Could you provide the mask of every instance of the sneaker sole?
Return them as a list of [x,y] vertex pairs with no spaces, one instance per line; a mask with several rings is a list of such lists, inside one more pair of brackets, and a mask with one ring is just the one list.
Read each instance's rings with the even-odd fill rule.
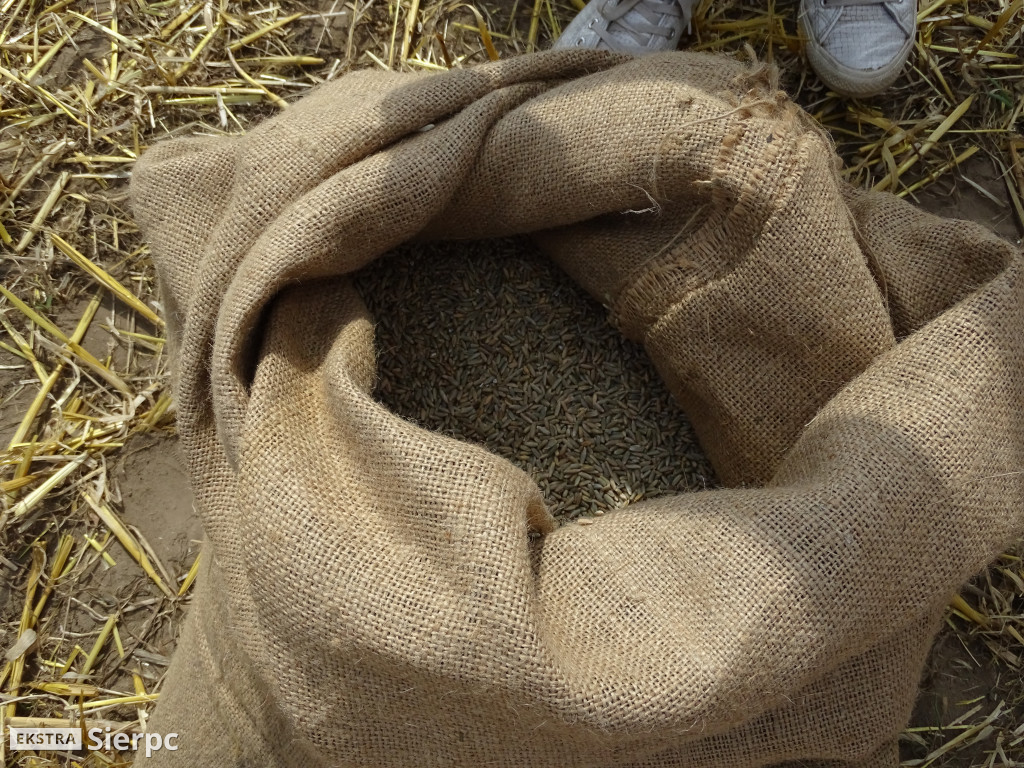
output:
[[847,67],[836,60],[808,34],[801,20],[799,24],[801,33],[807,41],[806,52],[810,64],[819,77],[829,88],[845,96],[856,98],[864,98],[876,95],[892,85],[902,72],[914,43],[914,38],[909,38],[899,55],[886,66],[876,70],[861,70]]

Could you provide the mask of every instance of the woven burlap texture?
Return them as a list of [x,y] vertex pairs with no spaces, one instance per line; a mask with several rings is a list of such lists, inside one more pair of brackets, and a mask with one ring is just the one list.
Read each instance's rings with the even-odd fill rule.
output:
[[[144,153],[133,178],[133,205],[157,266],[174,361],[179,430],[207,539],[196,594],[150,728],[180,733],[178,752],[160,752],[145,765],[236,766],[736,767],[778,764],[893,766],[930,643],[951,594],[1024,530],[1024,402],[1021,252],[978,226],[929,216],[890,195],[859,192],[843,185],[828,138],[772,85],[771,71],[704,54],[678,53],[636,59],[592,51],[556,51],[428,76],[358,71],[327,84],[244,136],[171,140]],[[374,400],[373,322],[348,277],[362,266],[409,240],[480,238],[532,232],[546,252],[608,309],[623,333],[641,342],[689,417],[726,488],[648,500],[582,524],[555,525],[532,478],[503,458],[399,419]]]

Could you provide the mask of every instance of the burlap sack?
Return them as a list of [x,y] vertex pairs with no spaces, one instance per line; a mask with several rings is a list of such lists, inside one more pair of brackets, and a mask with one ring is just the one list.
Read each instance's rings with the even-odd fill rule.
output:
[[[772,86],[767,71],[685,52],[633,60],[597,52],[559,51],[426,77],[360,71],[330,83],[244,137],[171,141],[154,147],[140,160],[133,183],[134,206],[158,267],[175,359],[180,432],[208,539],[194,601],[151,728],[181,733],[179,752],[161,752],[146,765],[247,766],[751,767],[800,760],[805,765],[893,766],[927,650],[949,595],[1024,529],[1024,403],[1021,253],[978,226],[931,217],[890,196],[855,192],[840,182],[828,140]],[[554,526],[533,480],[506,460],[403,421],[374,402],[373,324],[347,275],[410,238],[475,238],[528,232],[609,309],[624,333],[641,341],[692,420],[727,489],[644,501],[587,525]]]

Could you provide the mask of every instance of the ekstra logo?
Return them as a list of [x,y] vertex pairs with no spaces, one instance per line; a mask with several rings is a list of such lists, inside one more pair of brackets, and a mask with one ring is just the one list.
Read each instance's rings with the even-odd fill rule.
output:
[[142,751],[147,758],[159,750],[178,751],[178,734],[138,733],[112,732],[111,728],[93,728],[86,731],[83,745],[83,729],[79,727],[59,728],[17,728],[11,727],[9,748],[13,751],[80,751],[84,749],[95,750]]

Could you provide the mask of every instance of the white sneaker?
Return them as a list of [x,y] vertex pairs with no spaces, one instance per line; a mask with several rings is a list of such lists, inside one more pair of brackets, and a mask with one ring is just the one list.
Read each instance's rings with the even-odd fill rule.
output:
[[807,40],[807,54],[811,65],[824,83],[837,92],[854,97],[864,97],[877,94],[893,83],[900,73],[913,46],[916,29],[917,4],[915,0],[800,0],[800,23]]
[[685,30],[689,27],[696,0],[591,0],[566,28],[552,48],[582,47],[632,53],[649,53],[675,50]]

